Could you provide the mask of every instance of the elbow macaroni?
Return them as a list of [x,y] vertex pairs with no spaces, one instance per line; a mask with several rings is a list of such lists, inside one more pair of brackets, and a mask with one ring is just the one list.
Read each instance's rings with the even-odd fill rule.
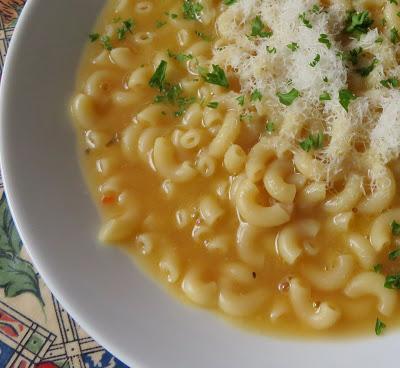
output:
[[[102,217],[99,238],[104,243],[123,246],[172,289],[196,304],[221,311],[260,330],[290,328],[300,335],[310,330],[348,330],[362,323],[370,328],[379,314],[389,323],[399,314],[396,291],[385,287],[385,276],[396,277],[396,264],[387,254],[397,249],[400,212],[397,182],[400,178],[397,137],[398,104],[383,113],[387,106],[380,102],[400,97],[393,83],[398,76],[398,58],[391,38],[400,30],[399,5],[394,2],[365,0],[338,0],[314,2],[324,7],[324,13],[306,13],[312,23],[326,16],[317,26],[329,34],[330,48],[315,37],[321,60],[314,66],[304,62],[304,37],[296,38],[303,31],[312,34],[317,28],[308,28],[296,17],[286,20],[299,47],[294,53],[277,38],[280,31],[274,29],[280,14],[268,21],[255,9],[268,3],[272,10],[279,2],[267,0],[253,1],[238,0],[229,5],[209,0],[197,0],[192,13],[186,14],[182,1],[112,0],[96,32],[101,36],[89,45],[70,108],[78,135],[82,160]],[[330,34],[329,27],[345,29],[346,11],[369,11],[375,23],[358,38],[351,34]],[[339,85],[352,91],[358,98],[350,101],[347,112],[332,89]],[[273,30],[272,37],[248,37],[257,14],[265,24],[265,31]],[[345,53],[363,49],[356,67],[345,58],[326,59],[337,49]],[[294,88],[301,94],[290,105],[277,93]],[[345,68],[343,76],[338,75],[327,82],[321,78],[341,66]],[[355,71],[364,70],[373,59],[378,61],[367,77]],[[325,88],[332,100],[319,100]],[[333,21],[329,6],[337,4]],[[309,93],[318,85],[316,100]],[[382,12],[387,24],[375,18]],[[293,10],[294,2],[287,2],[288,9]],[[377,143],[373,135],[384,140]]]

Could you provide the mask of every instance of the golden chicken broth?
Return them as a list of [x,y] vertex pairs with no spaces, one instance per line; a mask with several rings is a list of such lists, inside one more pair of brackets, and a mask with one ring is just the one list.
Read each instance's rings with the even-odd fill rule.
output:
[[[399,172],[396,153],[386,161],[373,140],[395,93],[397,64],[391,67],[387,49],[397,48],[396,27],[400,20],[387,17],[386,24],[369,13],[375,11],[348,1],[319,2],[315,1],[161,1],[111,0],[101,16],[84,55],[71,108],[79,138],[79,148],[84,171],[103,219],[99,237],[102,242],[123,247],[153,276],[185,301],[219,312],[238,323],[264,333],[307,336],[352,335],[361,331],[370,334],[383,332],[382,322],[392,329],[398,311],[399,265],[395,251],[400,230],[400,209],[396,184]],[[367,132],[356,127],[361,110],[373,115]],[[278,4],[286,15],[289,29],[281,29],[278,16],[269,22]],[[302,53],[309,59],[307,73],[319,73],[306,83],[299,61]],[[324,69],[324,59],[337,58],[337,70]],[[315,92],[314,80],[318,74],[327,88]],[[377,107],[373,93],[387,96],[388,101]],[[385,3],[385,14],[390,14],[399,6]],[[364,46],[374,31],[376,36],[371,47]],[[350,126],[345,140],[339,135]],[[335,83],[324,75],[332,72]]]

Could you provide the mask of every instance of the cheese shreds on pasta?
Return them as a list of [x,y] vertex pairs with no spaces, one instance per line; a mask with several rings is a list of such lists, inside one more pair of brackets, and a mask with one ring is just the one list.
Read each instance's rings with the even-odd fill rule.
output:
[[[255,104],[258,115],[264,116],[277,124],[279,133],[275,143],[282,151],[298,149],[298,142],[311,133],[321,131],[326,138],[326,145],[314,155],[324,163],[325,180],[331,181],[338,175],[355,169],[366,175],[372,164],[386,164],[400,154],[400,94],[382,85],[381,81],[398,76],[399,72],[395,56],[397,46],[392,43],[389,37],[380,34],[373,24],[368,32],[357,37],[349,36],[349,40],[342,40],[348,14],[344,6],[338,3],[322,8],[316,0],[240,0],[222,12],[217,22],[217,30],[222,40],[215,48],[212,62],[232,71],[240,82],[241,93],[250,94],[256,89],[261,92],[263,99]],[[251,24],[258,16],[263,26],[271,33],[270,37],[251,36]],[[289,106],[280,103],[277,93],[287,93],[293,89],[299,90],[300,96]],[[339,95],[342,90],[357,91],[357,97],[351,100],[347,112],[340,102]],[[351,54],[356,54],[360,49],[358,62],[365,70],[356,68],[349,59]],[[321,94],[326,98],[321,101]]]

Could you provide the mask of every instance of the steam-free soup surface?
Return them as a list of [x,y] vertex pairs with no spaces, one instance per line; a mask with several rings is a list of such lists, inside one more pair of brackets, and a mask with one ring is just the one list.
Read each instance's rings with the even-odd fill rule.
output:
[[76,92],[71,103],[83,168],[102,217],[99,239],[104,243],[121,246],[158,280],[183,300],[220,313],[238,323],[264,333],[326,336],[362,333],[379,335],[394,327],[398,314],[400,209],[398,192],[400,136],[400,105],[398,53],[400,38],[400,6],[390,1],[237,0],[161,1],[111,0],[107,5],[89,39],[78,76]]

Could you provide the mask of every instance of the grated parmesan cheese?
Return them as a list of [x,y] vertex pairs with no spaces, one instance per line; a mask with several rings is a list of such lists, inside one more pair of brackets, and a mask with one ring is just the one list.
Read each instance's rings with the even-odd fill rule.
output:
[[[311,132],[322,131],[327,138],[324,148],[313,154],[325,164],[325,178],[329,181],[340,175],[353,169],[366,175],[372,163],[383,166],[400,155],[400,92],[386,88],[379,82],[383,79],[399,76],[400,72],[396,59],[396,47],[374,27],[366,33],[345,43],[341,36],[347,17],[346,8],[338,3],[322,9],[319,1],[311,0],[239,0],[221,14],[216,24],[221,41],[214,51],[212,62],[232,71],[239,79],[242,94],[250,94],[257,88],[264,98],[254,104],[257,114],[275,122],[280,127],[275,143],[284,150],[298,150],[298,141]],[[376,60],[368,75],[363,77],[344,55],[357,48],[363,49],[358,63],[365,68]],[[273,32],[271,37],[251,37],[251,22],[259,16],[265,27]],[[301,95],[289,107],[280,103],[276,93],[286,93],[294,87]],[[357,96],[357,100],[352,100],[347,112],[339,101],[339,91],[350,88]],[[331,99],[321,103],[320,98],[323,93]],[[298,45],[298,50],[289,49],[288,44]],[[330,43],[321,42],[321,35]]]

